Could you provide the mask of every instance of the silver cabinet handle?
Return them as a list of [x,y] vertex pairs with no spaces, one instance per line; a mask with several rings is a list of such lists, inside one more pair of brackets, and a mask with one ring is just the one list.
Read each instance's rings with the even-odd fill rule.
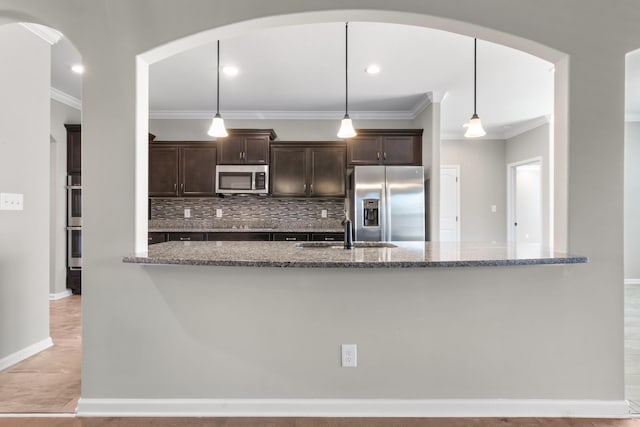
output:
[[310,192],[312,195],[313,191],[313,184],[310,184]]
[[177,190],[177,185],[178,184],[174,183],[174,192],[178,191]]
[[182,183],[181,186],[181,191],[184,192],[184,183]]
[[383,159],[386,160],[387,158],[387,154],[385,151],[383,154]]
[[307,184],[304,184],[304,190],[306,193],[307,188]]
[[189,241],[192,239],[189,237],[180,237],[180,241]]
[[380,160],[380,152],[377,152],[377,160]]
[[331,237],[325,237],[324,240],[327,241],[332,241],[336,240],[335,238]]
[[239,158],[241,161],[242,157],[243,152],[241,152],[243,151],[239,152]]
[[285,240],[288,241],[295,241],[298,239],[295,237],[285,237]]

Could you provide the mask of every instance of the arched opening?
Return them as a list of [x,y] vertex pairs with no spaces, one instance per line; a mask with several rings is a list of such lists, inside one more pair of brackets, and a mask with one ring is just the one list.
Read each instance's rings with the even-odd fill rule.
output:
[[636,50],[626,54],[625,117],[624,180],[624,248],[625,326],[625,375],[626,397],[633,413],[640,413],[640,345],[640,317],[639,312],[640,306],[640,177],[638,172],[640,163],[640,95],[640,50]]
[[[546,189],[544,193],[544,246],[563,250],[566,246],[566,208],[562,203],[555,204],[555,198],[562,202],[566,199],[566,156],[561,155],[566,149],[566,136],[561,125],[557,130],[551,117],[566,117],[565,86],[567,68],[562,65],[566,58],[563,54],[545,47],[484,28],[476,28],[456,22],[409,14],[362,12],[340,12],[303,14],[286,17],[286,26],[282,25],[284,18],[271,18],[237,24],[200,33],[165,45],[139,55],[137,59],[137,94],[136,195],[136,251],[145,251],[147,246],[148,216],[147,192],[148,186],[147,156],[148,132],[154,133],[154,129],[149,129],[149,116],[157,127],[161,119],[172,117],[190,118],[190,130],[194,127],[194,119],[200,119],[204,123],[211,113],[182,107],[184,111],[180,111],[166,98],[156,103],[149,92],[149,66],[164,73],[164,81],[170,81],[166,74],[168,58],[175,63],[187,58],[186,51],[192,56],[209,49],[211,61],[216,53],[210,47],[215,40],[222,39],[224,44],[239,47],[238,40],[276,33],[273,29],[293,28],[314,25],[319,29],[324,25],[331,25],[337,28],[346,20],[352,22],[352,33],[358,25],[380,28],[378,32],[388,36],[387,40],[371,45],[379,46],[393,37],[383,25],[416,29],[414,35],[405,39],[414,42],[421,55],[434,56],[433,69],[438,69],[437,52],[428,50],[429,44],[419,37],[420,31],[447,34],[455,41],[450,42],[457,48],[452,51],[464,58],[459,64],[463,64],[460,74],[466,77],[465,71],[471,71],[471,52],[459,48],[472,40],[469,35],[476,36],[483,39],[485,54],[491,57],[484,65],[495,62],[495,51],[517,49],[523,63],[543,69],[538,78],[549,82],[548,107],[510,121],[501,116],[496,122],[502,121],[500,130],[497,123],[492,130],[505,147],[508,140],[516,141],[519,134],[534,129],[542,136],[535,136],[545,141],[534,154],[545,158],[544,171]],[[456,132],[451,123],[459,122],[460,127],[470,107],[470,95],[446,84],[435,84],[413,91],[413,95],[422,93],[427,105],[437,106],[437,124],[433,123],[433,107],[425,115],[420,108],[411,118],[410,126],[429,129],[430,133],[423,136],[422,160],[430,180],[427,225],[431,230],[429,240],[439,240],[440,206],[440,183],[441,141],[445,135]],[[485,240],[502,242],[507,240],[506,193],[505,154],[500,162],[499,176],[500,186],[494,182],[488,183],[492,196],[480,202],[482,208],[470,212],[466,217],[482,217],[481,221],[469,221],[473,228],[479,230],[486,227],[487,222],[496,223],[495,231],[490,233],[463,233],[468,239],[477,240],[481,237]],[[494,82],[501,81],[499,67],[485,72],[485,81],[492,77]],[[244,122],[238,120],[233,123],[240,127],[255,127],[260,121]],[[203,92],[209,94],[212,102],[216,93],[212,83]],[[208,60],[202,67],[194,67],[210,72],[214,69]],[[176,121],[162,129],[174,128],[172,136],[176,139]],[[205,124],[199,124],[203,129],[200,138],[207,139]],[[511,162],[521,160],[516,153],[509,156]],[[264,110],[254,112],[254,117],[265,117]],[[375,121],[371,120],[364,127],[376,128]],[[149,99],[156,110],[149,112]],[[190,139],[194,139],[194,132],[186,131]],[[398,120],[394,127],[402,127]],[[335,30],[336,35],[341,37],[341,32]],[[156,81],[154,88],[161,87]],[[341,44],[335,43],[337,51]],[[317,117],[322,115],[316,110]]]
[[[74,412],[80,392],[80,310],[80,296],[68,290],[70,266],[70,236],[82,232],[69,221],[67,153],[67,125],[81,126],[81,77],[71,71],[71,65],[81,61],[80,54],[69,39],[55,29],[21,20],[0,25],[0,54],[5,64],[0,81],[4,94],[0,103],[2,115],[0,154],[1,162],[0,189],[5,199],[22,201],[11,210],[5,206],[0,213],[0,250],[4,265],[0,276],[2,324],[0,334],[0,379],[3,384],[0,411],[11,413],[34,412]],[[80,211],[81,203],[79,197],[75,202],[76,210]]]

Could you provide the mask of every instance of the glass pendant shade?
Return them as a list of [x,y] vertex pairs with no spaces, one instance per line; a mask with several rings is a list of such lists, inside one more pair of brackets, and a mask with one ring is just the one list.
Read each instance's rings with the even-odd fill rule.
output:
[[356,132],[353,126],[352,121],[347,114],[341,121],[341,125],[337,135],[340,138],[350,138],[356,136]]
[[224,137],[228,136],[228,134],[224,124],[224,120],[221,118],[220,114],[216,114],[212,121],[211,126],[207,134],[213,137]]
[[467,129],[464,136],[468,138],[481,137],[486,135],[486,133],[482,126],[480,118],[477,114],[473,114],[468,124]]

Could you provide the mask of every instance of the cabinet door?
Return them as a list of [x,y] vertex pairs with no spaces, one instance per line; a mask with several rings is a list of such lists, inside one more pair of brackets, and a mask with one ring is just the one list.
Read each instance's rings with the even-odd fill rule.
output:
[[167,241],[167,237],[166,233],[158,232],[149,232],[148,235],[148,243],[149,245],[154,244],[165,242]]
[[304,196],[307,194],[306,173],[306,148],[282,147],[272,147],[271,152],[271,167],[270,165],[271,176],[272,196]]
[[421,138],[413,136],[382,136],[382,151],[383,163],[386,165],[421,165],[422,161],[421,156],[421,152],[419,144],[421,144]]
[[313,197],[344,197],[345,193],[346,153],[344,148],[340,147],[320,147],[309,149],[310,153],[309,189],[308,194]]
[[67,174],[81,174],[81,132],[80,125],[67,125]]
[[263,136],[249,136],[245,138],[245,150],[242,156],[245,163],[248,164],[268,164],[269,158],[269,138],[268,134]]
[[376,136],[358,136],[347,140],[347,152],[348,164],[353,165],[376,165],[381,163],[382,155],[380,148],[380,137]]
[[149,150],[149,196],[177,196],[178,192],[178,147],[173,147],[151,146]]
[[212,146],[208,147],[182,147],[180,155],[180,168],[181,174],[179,194],[186,196],[215,196],[215,176],[216,154],[216,148]]
[[217,164],[244,164],[243,154],[245,150],[244,136],[235,136],[231,135],[224,138],[219,138],[217,141],[218,155]]

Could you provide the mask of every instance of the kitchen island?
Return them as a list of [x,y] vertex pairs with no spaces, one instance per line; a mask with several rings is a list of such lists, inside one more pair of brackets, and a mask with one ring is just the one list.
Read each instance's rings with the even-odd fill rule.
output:
[[356,242],[355,247],[349,250],[342,248],[342,242],[295,243],[291,242],[240,242],[236,241],[214,242],[182,242],[174,241],[149,246],[148,252],[125,257],[122,261],[129,263],[167,265],[208,265],[212,266],[326,268],[408,268],[502,266],[551,264],[576,264],[589,262],[586,256],[576,256],[552,252],[537,245],[523,245],[484,243],[448,242],[391,242],[386,244],[378,242]]

